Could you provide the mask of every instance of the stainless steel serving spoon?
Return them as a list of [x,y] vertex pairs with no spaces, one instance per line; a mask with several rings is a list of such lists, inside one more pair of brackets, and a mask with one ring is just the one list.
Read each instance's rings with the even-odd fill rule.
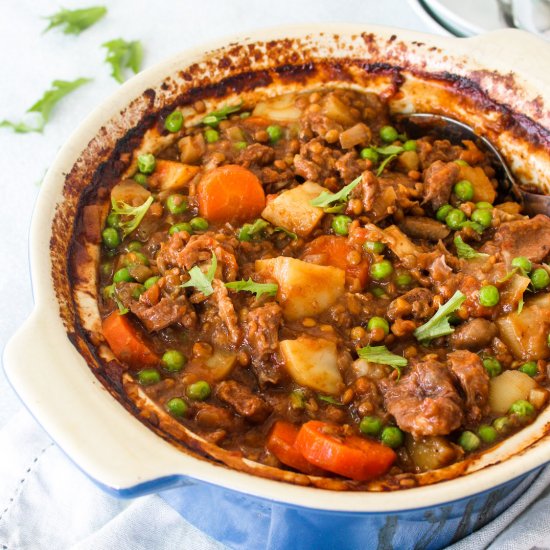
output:
[[486,138],[475,133],[474,129],[462,122],[446,116],[428,113],[414,113],[410,114],[402,114],[397,117],[404,127],[410,137],[419,137],[427,133],[441,139],[447,139],[453,143],[459,143],[463,140],[471,140],[491,155],[497,174],[499,185],[498,191],[502,197],[511,197],[523,205],[523,211],[529,215],[544,214],[550,217],[550,196],[528,192],[520,187],[505,160],[496,147]]

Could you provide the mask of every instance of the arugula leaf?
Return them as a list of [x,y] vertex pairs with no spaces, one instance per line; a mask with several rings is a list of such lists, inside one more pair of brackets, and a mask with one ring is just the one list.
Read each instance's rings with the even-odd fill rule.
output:
[[297,234],[286,229],[282,227],[278,226],[274,228],[274,232],[282,232],[288,237],[293,240],[297,240],[298,238]]
[[459,309],[462,304],[466,299],[466,296],[461,292],[457,290],[453,296],[444,304],[440,306],[438,310],[432,318],[424,324],[417,328],[413,333],[417,340],[423,343],[427,342],[438,337],[450,334],[454,332],[454,328],[449,324],[449,318],[455,311]]
[[454,237],[454,242],[457,252],[457,253],[460,258],[471,259],[477,258],[488,257],[488,254],[478,252],[472,247],[463,241],[463,239],[459,236]]
[[386,166],[386,165],[397,157],[397,154],[392,154],[386,158],[379,166],[376,173],[376,176],[380,176],[384,170]]
[[327,402],[327,403],[339,406],[343,406],[343,403],[342,403],[333,397],[331,396],[324,396],[326,395],[317,394],[317,398],[321,401]]
[[393,155],[401,153],[405,150],[402,146],[391,145],[387,145],[389,146],[381,147],[375,147],[374,150],[383,155]]
[[124,216],[130,219],[120,221],[119,226],[122,231],[123,237],[124,238],[131,233],[138,227],[150,206],[154,201],[153,196],[149,196],[147,200],[142,205],[135,207],[133,207],[122,201],[116,201],[113,197],[112,202],[112,212],[121,216]]
[[363,176],[359,176],[349,184],[344,187],[336,193],[331,193],[324,191],[318,196],[310,201],[311,205],[323,208],[328,206],[333,203],[336,203],[342,201],[346,201],[350,192],[361,182]]
[[59,12],[44,18],[50,21],[49,26],[43,31],[46,32],[53,28],[64,26],[63,34],[73,34],[77,35],[94,24],[106,15],[108,9],[103,6],[95,6],[93,7],[71,10],[62,8]]
[[135,75],[140,71],[143,55],[143,49],[140,41],[135,41],[129,42],[119,38],[104,43],[101,45],[107,49],[107,55],[105,61],[112,66],[112,75],[117,81],[121,83],[125,80],[123,72],[124,67],[132,70]]
[[203,273],[201,269],[197,266],[192,267],[188,272],[190,279],[181,285],[182,288],[189,287],[194,287],[206,296],[210,295],[214,292],[212,284],[217,268],[217,258],[213,252],[212,254],[212,262],[206,274]]
[[370,362],[378,363],[388,365],[398,369],[407,366],[408,362],[406,358],[391,352],[388,349],[384,344],[380,346],[366,346],[357,350],[358,356]]
[[256,220],[251,224],[249,223],[243,225],[239,231],[237,237],[239,241],[252,241],[253,237],[257,236],[263,232],[270,224],[266,221],[260,218]]
[[203,118],[201,122],[205,124],[214,128],[218,126],[220,121],[228,119],[228,115],[238,112],[242,107],[242,100],[236,105],[229,105],[222,108],[216,111],[211,112]]
[[91,81],[89,78],[80,78],[73,81],[56,80],[52,82],[52,87],[43,94],[42,98],[32,105],[27,111],[27,113],[35,113],[35,124],[29,124],[21,121],[16,123],[6,120],[0,122],[0,127],[8,127],[19,133],[38,132],[42,132],[46,123],[49,121],[52,109],[61,99],[79,87]]
[[270,296],[275,296],[278,289],[278,285],[273,283],[258,283],[254,282],[250,277],[247,281],[243,280],[226,283],[225,284],[226,287],[232,290],[239,291],[247,291],[257,294],[255,295],[259,298],[262,294],[266,294]]

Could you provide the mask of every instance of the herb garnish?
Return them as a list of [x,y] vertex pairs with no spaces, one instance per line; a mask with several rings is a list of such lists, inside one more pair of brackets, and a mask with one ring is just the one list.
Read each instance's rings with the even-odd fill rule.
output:
[[212,284],[217,268],[217,258],[213,252],[212,254],[212,262],[206,274],[203,273],[201,269],[197,266],[192,267],[188,272],[190,280],[180,286],[183,288],[190,287],[194,287],[206,296],[210,295],[214,292]]
[[237,112],[241,109],[242,105],[242,100],[236,105],[229,105],[222,108],[216,111],[211,112],[202,119],[202,123],[214,128],[218,126],[221,121],[227,119],[229,115]]
[[49,25],[44,32],[51,30],[52,28],[64,26],[63,31],[64,34],[73,34],[77,35],[94,24],[106,15],[108,9],[103,6],[95,6],[93,7],[71,10],[63,8],[58,12],[45,18],[50,21]]
[[317,394],[317,398],[321,401],[334,405],[341,406],[343,406],[343,403],[342,403],[333,397],[331,396],[327,396],[319,394]]
[[408,360],[404,357],[390,352],[384,344],[380,346],[366,346],[357,350],[357,354],[361,358],[371,362],[383,364],[391,366],[395,368],[400,372],[400,368],[407,366]]
[[270,296],[275,296],[278,289],[278,285],[273,283],[258,283],[254,282],[250,277],[247,281],[245,280],[236,281],[225,283],[225,286],[230,289],[236,291],[246,291],[250,292],[255,293],[258,298],[263,294],[266,294]]
[[459,309],[462,304],[466,299],[466,296],[461,292],[457,290],[447,303],[440,306],[438,310],[432,318],[424,324],[417,328],[414,332],[416,339],[422,343],[428,342],[438,337],[447,335],[453,333],[454,329],[449,323],[449,318],[455,311]]
[[463,239],[459,236],[454,237],[454,243],[457,251],[458,257],[468,259],[480,258],[490,256],[487,254],[478,252],[472,247],[463,241]]
[[361,182],[363,176],[359,176],[354,180],[336,193],[331,193],[324,191],[318,196],[310,201],[310,205],[324,208],[334,203],[346,201],[350,192]]
[[143,51],[141,43],[137,41],[128,42],[123,39],[119,38],[107,42],[101,45],[107,49],[107,55],[105,61],[112,66],[112,75],[117,81],[121,83],[125,81],[123,69],[128,68],[132,70],[135,75],[140,71],[143,55]]
[[251,241],[255,237],[260,235],[270,224],[266,221],[260,218],[251,223],[248,223],[243,225],[239,231],[237,237],[239,241]]
[[119,222],[119,227],[121,230],[124,238],[131,233],[138,227],[150,206],[154,200],[152,196],[149,196],[147,200],[142,205],[135,207],[133,207],[122,201],[116,201],[113,197],[112,202],[112,212],[121,216],[124,216],[129,219]]
[[386,158],[379,166],[377,170],[376,175],[377,177],[381,175],[385,168],[387,164],[393,160],[397,157],[397,154],[392,154]]

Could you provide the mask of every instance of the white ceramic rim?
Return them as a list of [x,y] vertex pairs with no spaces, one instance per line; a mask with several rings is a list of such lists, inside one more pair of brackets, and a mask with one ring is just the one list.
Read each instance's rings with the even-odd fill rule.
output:
[[9,380],[25,404],[50,435],[76,464],[100,486],[119,496],[136,496],[174,486],[188,477],[268,500],[320,510],[347,512],[382,512],[418,509],[461,499],[489,490],[545,464],[549,460],[548,446],[538,445],[521,455],[464,477],[424,487],[386,493],[338,492],[294,485],[253,476],[187,455],[160,438],[120,406],[94,376],[82,357],[69,341],[61,321],[51,279],[51,261],[49,253],[51,226],[66,174],[105,121],[118,114],[130,100],[178,69],[202,58],[205,52],[236,42],[261,41],[284,37],[301,37],[322,32],[349,35],[370,32],[386,38],[395,35],[408,42],[415,40],[447,50],[457,55],[475,53],[477,62],[503,72],[511,65],[502,60],[513,58],[514,71],[521,77],[528,78],[538,90],[550,89],[550,77],[543,71],[547,57],[536,56],[543,42],[520,31],[498,31],[476,38],[462,39],[436,36],[386,27],[338,24],[294,26],[257,31],[248,35],[225,39],[183,52],[141,73],[127,82],[106,102],[91,113],[67,141],[45,176],[35,209],[30,232],[30,258],[35,307],[33,313],[4,349],[4,367]]

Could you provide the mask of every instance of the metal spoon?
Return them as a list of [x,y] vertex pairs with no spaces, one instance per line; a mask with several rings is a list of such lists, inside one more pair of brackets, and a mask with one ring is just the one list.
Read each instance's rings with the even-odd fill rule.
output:
[[550,217],[550,196],[528,192],[520,187],[505,160],[498,150],[487,138],[480,136],[467,124],[446,116],[428,113],[399,114],[398,118],[411,138],[429,134],[441,139],[447,139],[453,143],[459,144],[464,140],[472,140],[481,148],[486,150],[492,158],[494,166],[497,171],[497,177],[499,184],[499,192],[502,198],[511,196],[514,200],[522,204],[524,212],[529,215],[544,214]]

